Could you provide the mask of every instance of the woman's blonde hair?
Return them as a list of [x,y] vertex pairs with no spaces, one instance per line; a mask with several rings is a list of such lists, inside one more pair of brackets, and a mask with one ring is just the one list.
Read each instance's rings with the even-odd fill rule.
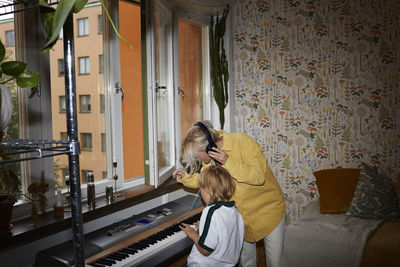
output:
[[[199,160],[197,156],[197,151],[205,151],[208,144],[208,140],[205,134],[202,129],[198,126],[195,125],[189,129],[183,142],[181,148],[181,160],[187,170],[191,174],[199,170],[201,166],[201,162]],[[207,121],[201,122],[206,126],[214,142],[218,140],[219,136],[217,131],[212,128],[211,122]]]
[[235,184],[231,175],[227,170],[220,166],[210,166],[204,170],[200,173],[198,183],[199,181],[199,188],[206,189],[210,196],[211,203],[218,201],[229,201],[233,195],[235,191]]

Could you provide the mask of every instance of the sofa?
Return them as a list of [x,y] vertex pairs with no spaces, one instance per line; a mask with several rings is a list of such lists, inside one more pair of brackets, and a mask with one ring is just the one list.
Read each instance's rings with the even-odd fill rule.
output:
[[311,202],[306,205],[300,218],[286,227],[283,257],[283,267],[322,267],[336,266],[345,267],[359,266],[368,267],[400,267],[400,188],[399,183],[378,167],[362,162],[360,168],[342,168],[321,170],[314,172],[320,199]]

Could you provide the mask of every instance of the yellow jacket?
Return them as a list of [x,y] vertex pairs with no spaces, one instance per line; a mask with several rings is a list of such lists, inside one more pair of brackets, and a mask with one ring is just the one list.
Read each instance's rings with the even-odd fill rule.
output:
[[[283,195],[280,187],[272,172],[267,165],[267,161],[260,149],[259,144],[250,137],[242,133],[228,133],[220,130],[219,135],[223,135],[223,143],[222,150],[226,152],[229,156],[223,167],[228,170],[235,181],[236,187],[235,193],[232,198],[235,202],[237,207],[243,218],[245,226],[245,241],[252,242],[260,240],[266,236],[274,230],[280,222],[285,212],[285,205]],[[193,188],[198,188],[198,173],[190,175],[186,173],[184,177],[177,180],[186,186]],[[210,165],[204,163],[202,168],[206,168]]]

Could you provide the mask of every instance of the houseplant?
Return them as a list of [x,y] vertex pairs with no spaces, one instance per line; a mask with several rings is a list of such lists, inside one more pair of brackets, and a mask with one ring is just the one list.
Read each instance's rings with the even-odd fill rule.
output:
[[228,103],[228,82],[229,78],[228,63],[224,47],[224,37],[226,29],[226,21],[229,11],[229,5],[227,5],[223,12],[222,16],[219,18],[218,13],[214,23],[214,18],[215,17],[211,16],[210,21],[209,34],[210,38],[209,41],[211,73],[211,78],[214,98],[217,104],[219,111],[221,129],[223,129],[225,121],[224,110]]

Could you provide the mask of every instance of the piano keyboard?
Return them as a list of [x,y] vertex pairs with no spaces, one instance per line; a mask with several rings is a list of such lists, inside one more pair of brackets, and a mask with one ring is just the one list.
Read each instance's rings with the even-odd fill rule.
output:
[[[151,234],[147,237],[138,241],[131,241],[138,238],[136,237],[127,241],[90,258],[85,262],[90,262],[85,266],[102,267],[108,266],[123,267],[137,266],[139,264],[150,266],[145,263],[147,259],[155,257],[162,251],[167,250],[180,241],[186,239],[188,239],[185,233],[179,227],[180,223],[192,224],[200,220],[202,207],[193,211],[186,216],[192,216],[171,225],[171,222],[164,224],[165,229],[155,233]],[[127,246],[126,243],[130,243]]]
[[[137,264],[137,266],[155,266],[166,259],[168,262],[172,262],[180,256],[190,251],[193,242],[183,234],[177,226],[173,227],[177,222],[181,222],[201,212],[203,208],[201,200],[193,195],[187,195],[141,213],[132,215],[114,223],[85,234],[84,239],[84,256],[87,266],[128,266]],[[35,266],[68,267],[73,267],[74,253],[72,241],[69,240],[40,251],[36,254]],[[158,241],[151,245],[151,239]],[[147,243],[148,247],[144,247],[143,243]]]

